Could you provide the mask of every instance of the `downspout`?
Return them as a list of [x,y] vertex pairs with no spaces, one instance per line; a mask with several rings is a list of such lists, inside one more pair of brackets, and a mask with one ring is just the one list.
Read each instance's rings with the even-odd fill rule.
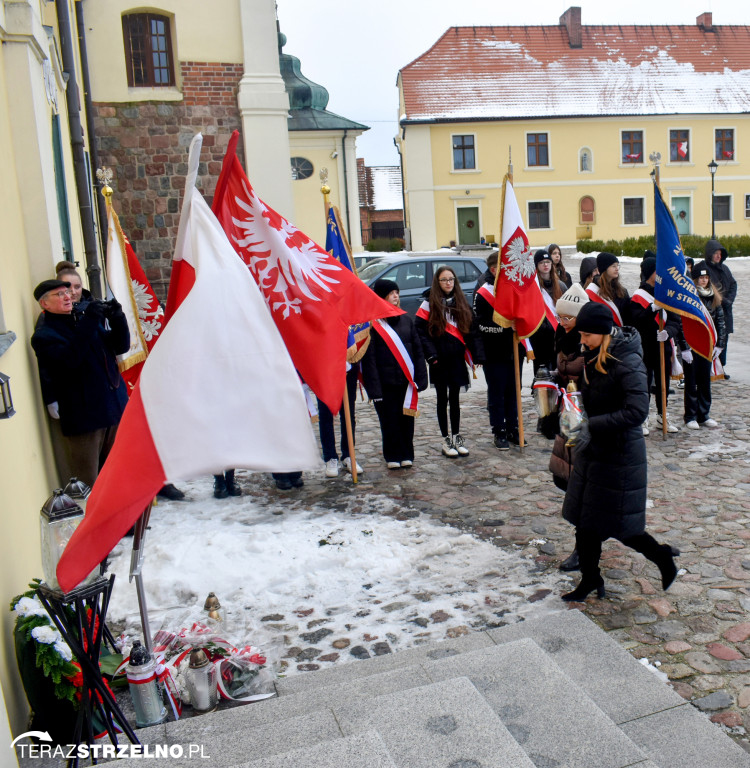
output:
[[69,76],[66,91],[66,102],[74,165],[76,188],[83,235],[85,258],[90,290],[95,298],[102,298],[98,258],[93,210],[91,203],[92,192],[86,166],[82,127],[73,46],[73,40],[68,5],[68,0],[59,0],[55,2],[60,40],[63,69]]
[[347,157],[345,141],[347,135],[348,129],[344,129],[344,134],[342,140],[343,163],[344,181],[344,187],[346,207],[346,216],[347,232],[351,242],[351,231],[349,207],[348,186],[347,163]]
[[[83,12],[83,2],[77,0],[76,14],[79,54],[81,64],[84,95],[84,104],[90,145],[89,152],[91,168],[95,170],[99,168],[99,162],[94,127],[93,110],[85,33],[85,26]],[[104,195],[94,193],[97,203],[99,231],[99,239],[102,253],[106,253],[107,225],[107,219],[106,204]]]
[[[399,144],[394,136],[393,142],[399,156],[400,175],[402,184],[402,222],[404,227],[405,241],[405,248],[411,251],[411,233],[408,229],[409,238],[407,243],[406,232],[407,234],[406,217],[406,209],[405,188],[404,177],[403,156]],[[402,139],[405,137],[405,127],[403,130]]]

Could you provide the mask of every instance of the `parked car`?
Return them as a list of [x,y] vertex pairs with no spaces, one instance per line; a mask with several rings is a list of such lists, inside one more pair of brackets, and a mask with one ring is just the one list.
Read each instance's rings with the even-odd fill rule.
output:
[[451,252],[443,254],[383,255],[372,261],[359,270],[359,277],[371,288],[377,279],[384,278],[395,281],[400,288],[401,307],[413,317],[423,300],[423,294],[431,285],[435,271],[442,266],[447,266],[454,270],[463,291],[472,306],[475,285],[481,274],[487,270],[484,258],[472,256],[461,256]]

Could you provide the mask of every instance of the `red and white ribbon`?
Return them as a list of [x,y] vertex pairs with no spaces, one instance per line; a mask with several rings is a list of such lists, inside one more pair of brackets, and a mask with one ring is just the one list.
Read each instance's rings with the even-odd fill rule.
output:
[[557,317],[555,304],[551,295],[544,288],[540,286],[541,293],[544,300],[545,312],[546,317],[552,326],[555,331],[559,324]]
[[598,286],[592,283],[586,290],[586,292],[591,300],[608,307],[612,313],[614,321],[618,326],[623,327],[623,322],[620,313],[616,305],[611,301],[600,295]]
[[380,336],[398,363],[408,383],[403,406],[403,414],[416,417],[419,415],[418,406],[418,390],[414,378],[414,365],[401,339],[392,327],[382,319],[374,320],[372,327]]
[[[475,379],[476,375],[474,368],[473,360],[464,338],[450,312],[445,311],[446,327],[446,331],[460,342],[464,347],[464,357],[465,361],[471,368]],[[429,321],[429,302],[425,300],[420,306],[416,314],[416,316]]]

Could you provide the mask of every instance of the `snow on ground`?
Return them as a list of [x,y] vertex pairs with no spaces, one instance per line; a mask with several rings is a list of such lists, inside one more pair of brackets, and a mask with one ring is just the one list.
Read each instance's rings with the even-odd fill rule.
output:
[[[422,516],[401,522],[381,513],[392,511],[393,501],[375,493],[352,501],[362,512],[333,511],[299,502],[261,505],[247,497],[215,501],[208,479],[183,484],[193,502],[163,502],[154,508],[147,537],[143,573],[152,632],[164,623],[174,631],[200,615],[207,592],[214,591],[222,602],[225,629],[235,643],[250,642],[273,656],[282,654],[283,632],[308,630],[308,620],[325,619],[325,627],[333,631],[330,640],[347,636],[355,646],[367,634],[387,641],[393,650],[444,638],[449,629],[464,626],[478,628],[507,623],[560,609],[559,594],[570,582],[557,574],[545,576],[537,572],[533,560]],[[140,623],[135,586],[128,583],[130,538],[113,552],[111,570],[116,576],[108,621],[131,636],[140,636]],[[283,616],[288,625],[271,628],[260,619],[272,614]],[[451,617],[434,622],[430,616],[441,610]]]

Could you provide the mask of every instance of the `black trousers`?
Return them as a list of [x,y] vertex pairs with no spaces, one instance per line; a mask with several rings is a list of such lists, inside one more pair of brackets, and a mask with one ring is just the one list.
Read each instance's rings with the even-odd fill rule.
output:
[[684,364],[684,371],[685,382],[684,389],[684,422],[695,420],[700,423],[705,422],[709,417],[712,399],[711,394],[711,362],[695,353],[692,364]]
[[384,386],[382,400],[374,404],[379,419],[382,438],[383,455],[386,462],[400,462],[408,460],[413,461],[414,457],[413,439],[415,417],[403,414],[403,408],[407,385],[389,388]]
[[487,408],[493,434],[498,434],[502,432],[510,432],[518,428],[518,424],[514,369],[513,361],[507,362],[485,362],[483,368],[487,386]]
[[[656,401],[657,414],[662,414],[661,362],[661,358],[660,354],[656,354],[646,362],[649,391],[650,393],[652,386],[655,390],[654,397]],[[670,385],[672,368],[671,363],[671,354],[672,356],[671,344],[665,343],[664,347],[665,367],[665,385],[667,392],[667,399]]]
[[450,434],[460,434],[460,409],[459,398],[461,385],[453,385],[435,384],[435,388],[437,397],[437,417],[442,436],[445,437],[449,435],[448,428],[448,408],[450,408],[450,422],[451,430]]
[[[576,546],[579,556],[580,567],[583,581],[589,583],[596,583],[601,578],[599,564],[603,540],[597,532],[585,529],[576,528]],[[658,563],[661,553],[661,545],[649,534],[645,532],[622,540],[623,544],[640,553],[654,563]]]
[[[335,432],[334,417],[330,410],[322,401],[318,400],[318,423],[324,462],[337,458]],[[359,367],[359,363],[352,366],[346,375],[346,385],[350,409],[353,441],[356,445],[356,426],[355,409]],[[340,438],[341,460],[349,457],[350,451],[346,431],[345,416],[343,410],[343,400],[342,408],[339,412],[340,428]]]

